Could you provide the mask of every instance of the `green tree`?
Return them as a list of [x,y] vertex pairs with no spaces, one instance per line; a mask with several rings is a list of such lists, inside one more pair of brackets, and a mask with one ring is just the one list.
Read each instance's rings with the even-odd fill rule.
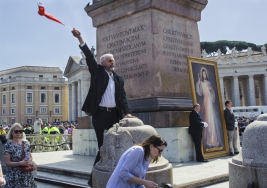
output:
[[[205,41],[200,43],[201,45],[201,49],[205,49],[208,54],[212,56],[214,56],[219,48],[223,54],[226,54],[227,52],[227,46],[230,50],[231,49],[234,47],[236,47],[236,50],[239,51],[245,50],[249,47],[251,47],[253,51],[261,51],[261,47],[262,45],[257,45],[253,43],[249,43],[244,41],[234,41],[222,40],[218,40],[220,41],[211,42],[207,42]],[[265,46],[267,49],[267,43],[263,45]]]

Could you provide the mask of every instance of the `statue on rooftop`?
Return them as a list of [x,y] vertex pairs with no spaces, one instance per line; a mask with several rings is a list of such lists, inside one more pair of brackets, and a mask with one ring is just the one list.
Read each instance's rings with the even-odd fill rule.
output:
[[252,53],[252,48],[250,47],[248,47],[247,52],[248,57],[251,57]]
[[205,49],[202,49],[202,58],[205,59],[207,58],[207,54]]
[[233,49],[232,47],[232,58],[236,58],[237,56],[237,51],[235,46]]
[[266,56],[266,47],[264,46],[262,46],[261,49],[263,56]]

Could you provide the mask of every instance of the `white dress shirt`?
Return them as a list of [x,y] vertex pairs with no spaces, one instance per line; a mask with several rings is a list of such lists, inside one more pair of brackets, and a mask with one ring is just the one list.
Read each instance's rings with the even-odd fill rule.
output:
[[[115,85],[113,75],[113,73],[111,73],[111,75],[106,71],[107,75],[108,73],[109,78],[109,82],[107,87],[103,95],[100,103],[99,106],[104,107],[106,107],[111,108],[116,107],[115,96]],[[84,43],[79,45],[81,46],[82,47],[86,44]]]
[[104,107],[106,107],[111,108],[116,107],[115,96],[115,84],[112,72],[111,75],[106,71],[106,73],[107,73],[109,77],[109,81],[106,89],[103,95],[100,103],[99,106]]

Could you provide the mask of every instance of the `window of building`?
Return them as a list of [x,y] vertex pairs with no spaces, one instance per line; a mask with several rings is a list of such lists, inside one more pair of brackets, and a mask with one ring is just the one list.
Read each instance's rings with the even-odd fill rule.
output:
[[29,119],[28,117],[27,122],[27,123],[32,124],[32,119]]
[[6,104],[6,95],[3,95],[2,102],[2,104]]
[[3,80],[3,78],[0,79]]
[[55,108],[54,111],[55,114],[59,114],[60,112],[60,108]]
[[59,103],[60,100],[59,93],[55,93],[54,96],[54,103]]
[[32,86],[27,86],[26,89],[32,89]]
[[15,87],[12,87],[11,90],[15,90]]
[[11,78],[11,76],[8,77]]
[[46,103],[46,93],[41,93],[41,103]]
[[48,119],[47,118],[43,118],[45,119],[42,119],[43,124],[44,123],[48,123]]
[[27,103],[32,103],[33,102],[32,97],[32,93],[27,93],[27,101],[26,99]]
[[26,113],[28,114],[32,114],[33,112],[33,108],[26,108]]
[[3,88],[3,91],[6,91],[6,88]]
[[57,78],[57,76],[55,75],[53,75],[53,78]]
[[11,108],[11,114],[15,114],[15,108]]
[[15,103],[15,94],[11,94],[11,103]]
[[54,87],[54,90],[59,90],[59,87]]
[[43,75],[39,75],[39,78],[43,78]]
[[5,115],[6,115],[6,109],[2,109],[2,114]]
[[44,114],[48,111],[47,110],[46,108],[40,108],[40,113]]
[[41,89],[41,90],[45,90],[47,88],[42,86]]

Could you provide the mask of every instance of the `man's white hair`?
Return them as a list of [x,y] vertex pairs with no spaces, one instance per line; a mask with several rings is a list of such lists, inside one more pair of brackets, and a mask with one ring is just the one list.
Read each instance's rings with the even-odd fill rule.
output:
[[104,62],[106,58],[106,57],[110,56],[108,57],[113,57],[113,55],[111,54],[105,54],[101,56],[100,59],[100,63]]

